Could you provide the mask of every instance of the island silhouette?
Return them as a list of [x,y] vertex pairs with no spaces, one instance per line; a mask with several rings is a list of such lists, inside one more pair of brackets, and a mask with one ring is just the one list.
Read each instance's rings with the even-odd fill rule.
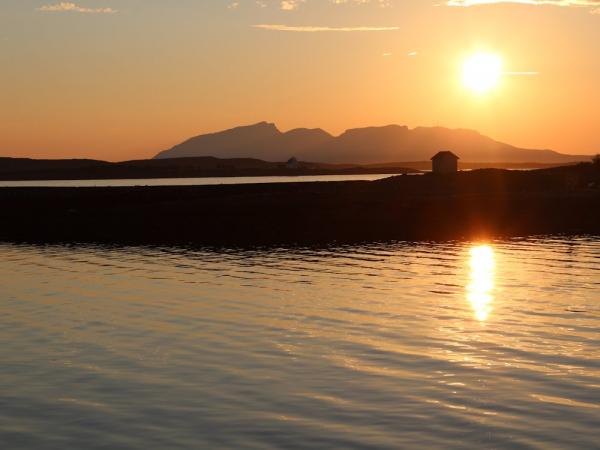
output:
[[[0,179],[11,180],[287,175],[373,173],[396,173],[400,175],[376,181],[359,181],[259,184],[231,185],[193,186],[71,187],[5,187],[0,190],[0,240],[12,241],[255,246],[260,245],[305,245],[388,240],[468,239],[552,233],[597,233],[600,228],[600,159],[589,156],[564,155],[548,150],[525,150],[497,142],[474,131],[427,128],[410,129],[396,126],[350,130],[335,138],[320,130],[293,130],[283,134],[273,124],[263,123],[195,137],[150,159],[115,163],[95,160],[43,160],[0,158]],[[493,168],[459,171],[460,166],[484,167],[496,159],[515,166],[552,165],[557,167],[524,171]],[[405,176],[432,167],[420,176]],[[244,157],[256,154],[266,159]],[[203,155],[210,152],[220,157]]]
[[523,149],[496,141],[473,130],[419,127],[411,130],[407,127],[395,125],[362,128],[349,130],[338,136],[333,136],[320,129],[296,129],[282,133],[273,123],[261,122],[253,125],[238,127],[223,131],[196,136],[156,155],[153,159],[116,162],[88,159],[41,160],[23,158],[0,158],[0,180],[46,180],[119,179],[260,176],[367,174],[401,174],[429,170],[431,166],[430,158],[442,149],[448,149],[460,156],[459,169],[491,168],[539,168],[572,164],[590,160],[591,155],[568,155],[549,150]]
[[301,128],[282,133],[273,123],[261,122],[253,125],[242,126],[223,131],[196,136],[156,155],[155,159],[209,156],[224,158],[256,158],[268,161],[282,161],[292,156],[300,160],[322,163],[343,163],[364,164],[427,161],[441,149],[451,149],[465,161],[483,163],[565,163],[588,160],[591,156],[581,155],[566,155],[550,150],[523,149],[496,141],[473,130],[438,127],[419,127],[411,129],[405,126],[393,125],[350,129],[338,136],[333,136],[321,129],[311,129]]

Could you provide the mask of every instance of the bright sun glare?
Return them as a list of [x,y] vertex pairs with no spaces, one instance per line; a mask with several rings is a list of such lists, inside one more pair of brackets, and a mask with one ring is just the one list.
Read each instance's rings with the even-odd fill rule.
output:
[[463,65],[463,83],[469,89],[480,94],[488,92],[498,84],[502,75],[503,63],[502,59],[498,55],[487,53],[478,53],[467,58]]

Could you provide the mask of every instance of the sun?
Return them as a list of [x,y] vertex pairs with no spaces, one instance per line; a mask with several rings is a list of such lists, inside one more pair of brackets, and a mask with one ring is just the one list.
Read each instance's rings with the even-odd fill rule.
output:
[[495,54],[487,53],[478,53],[469,57],[464,61],[463,68],[463,82],[466,87],[476,93],[481,94],[485,93],[497,86],[502,76],[503,62],[501,57]]

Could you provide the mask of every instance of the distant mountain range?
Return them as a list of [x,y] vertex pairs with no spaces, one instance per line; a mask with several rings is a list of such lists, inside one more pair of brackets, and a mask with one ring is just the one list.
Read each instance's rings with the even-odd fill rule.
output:
[[413,129],[397,125],[351,129],[335,137],[321,129],[296,129],[282,133],[273,123],[261,122],[254,125],[239,127],[219,132],[196,136],[156,155],[155,159],[210,156],[221,158],[256,158],[268,161],[283,161],[293,156],[300,160],[320,163],[359,164],[387,163],[401,161],[427,161],[440,150],[450,150],[459,156],[463,162],[489,163],[493,162],[516,163],[536,162],[541,163],[566,163],[591,160],[589,155],[567,155],[548,150],[524,149],[501,143],[472,130],[437,127],[420,127]]

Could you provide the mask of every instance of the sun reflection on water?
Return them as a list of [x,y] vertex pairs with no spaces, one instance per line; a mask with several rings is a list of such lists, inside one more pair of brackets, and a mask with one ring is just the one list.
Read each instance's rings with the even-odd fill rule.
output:
[[494,282],[495,258],[494,251],[492,247],[488,245],[479,245],[470,249],[470,282],[467,287],[467,298],[474,310],[476,319],[482,322],[488,319],[492,309]]

